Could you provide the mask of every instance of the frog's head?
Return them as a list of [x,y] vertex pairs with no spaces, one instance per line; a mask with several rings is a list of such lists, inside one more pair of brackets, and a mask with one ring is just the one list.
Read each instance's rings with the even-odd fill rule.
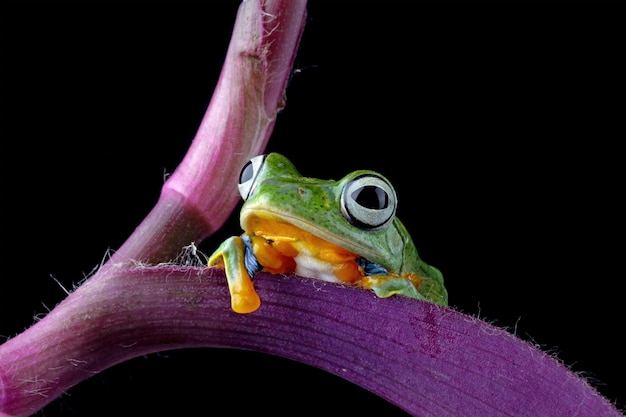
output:
[[241,171],[239,182],[239,190],[244,200],[240,220],[244,231],[254,233],[258,220],[287,223],[355,253],[396,272],[402,272],[405,268],[405,262],[411,262],[411,255],[405,255],[415,250],[408,234],[396,216],[397,199],[395,190],[387,179],[376,172],[363,170],[353,172],[338,181],[315,179],[301,176],[291,162],[279,153],[255,156]]

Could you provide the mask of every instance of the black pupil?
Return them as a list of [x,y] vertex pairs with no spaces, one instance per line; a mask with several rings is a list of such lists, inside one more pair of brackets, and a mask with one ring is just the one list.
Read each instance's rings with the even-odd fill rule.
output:
[[380,210],[386,208],[388,205],[388,196],[386,192],[382,189],[376,186],[364,186],[359,188],[352,193],[352,198],[360,205],[367,208]]
[[252,179],[253,175],[253,166],[251,162],[248,162],[241,171],[239,181],[240,184],[243,184],[248,181]]

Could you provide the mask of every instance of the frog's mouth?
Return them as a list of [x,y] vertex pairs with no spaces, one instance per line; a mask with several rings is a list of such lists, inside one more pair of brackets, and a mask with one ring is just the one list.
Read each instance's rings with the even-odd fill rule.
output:
[[360,245],[356,242],[345,239],[329,232],[325,229],[296,217],[294,217],[278,212],[266,209],[250,208],[241,210],[240,217],[241,227],[246,231],[273,241],[291,242],[312,245],[321,245],[319,241],[313,242],[312,236],[325,242],[327,244],[335,245],[345,251],[349,251],[369,259],[375,255],[370,248]]

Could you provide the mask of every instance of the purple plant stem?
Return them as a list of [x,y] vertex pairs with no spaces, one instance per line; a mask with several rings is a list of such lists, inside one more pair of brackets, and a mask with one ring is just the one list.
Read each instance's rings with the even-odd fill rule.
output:
[[[403,297],[380,299],[368,291],[303,278],[260,274],[255,281],[263,306],[255,313],[242,315],[232,312],[223,270],[207,268],[149,267],[118,271],[87,282],[40,322],[45,330],[31,328],[20,337],[6,342],[2,355],[19,355],[20,362],[2,376],[2,386],[13,395],[3,398],[4,411],[20,415],[32,413],[76,383],[117,363],[152,352],[189,347],[218,347],[246,349],[282,356],[320,368],[358,384],[412,414],[419,416],[621,416],[618,410],[583,380],[547,354],[499,328],[448,308]],[[37,390],[24,381],[35,377],[42,366],[49,367],[46,377],[37,381]]]

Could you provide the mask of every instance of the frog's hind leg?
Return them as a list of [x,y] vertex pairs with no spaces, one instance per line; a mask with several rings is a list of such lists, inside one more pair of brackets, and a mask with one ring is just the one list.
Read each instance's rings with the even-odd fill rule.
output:
[[386,298],[396,294],[418,299],[426,299],[423,295],[419,293],[416,287],[409,279],[395,275],[391,275],[386,269],[379,265],[361,257],[356,260],[357,264],[362,268],[365,275],[363,278],[363,285],[367,288],[373,290],[378,297]]
[[224,267],[231,297],[231,306],[234,311],[241,314],[250,313],[256,310],[260,307],[260,299],[254,288],[250,275],[246,267],[246,254],[247,250],[243,239],[237,236],[233,236],[222,243],[210,257],[208,261],[208,266],[213,266]]
[[421,294],[420,294],[413,283],[406,278],[387,275],[376,275],[365,277],[368,283],[367,285],[373,290],[378,297],[385,298],[397,294],[413,298],[424,300],[426,298]]

